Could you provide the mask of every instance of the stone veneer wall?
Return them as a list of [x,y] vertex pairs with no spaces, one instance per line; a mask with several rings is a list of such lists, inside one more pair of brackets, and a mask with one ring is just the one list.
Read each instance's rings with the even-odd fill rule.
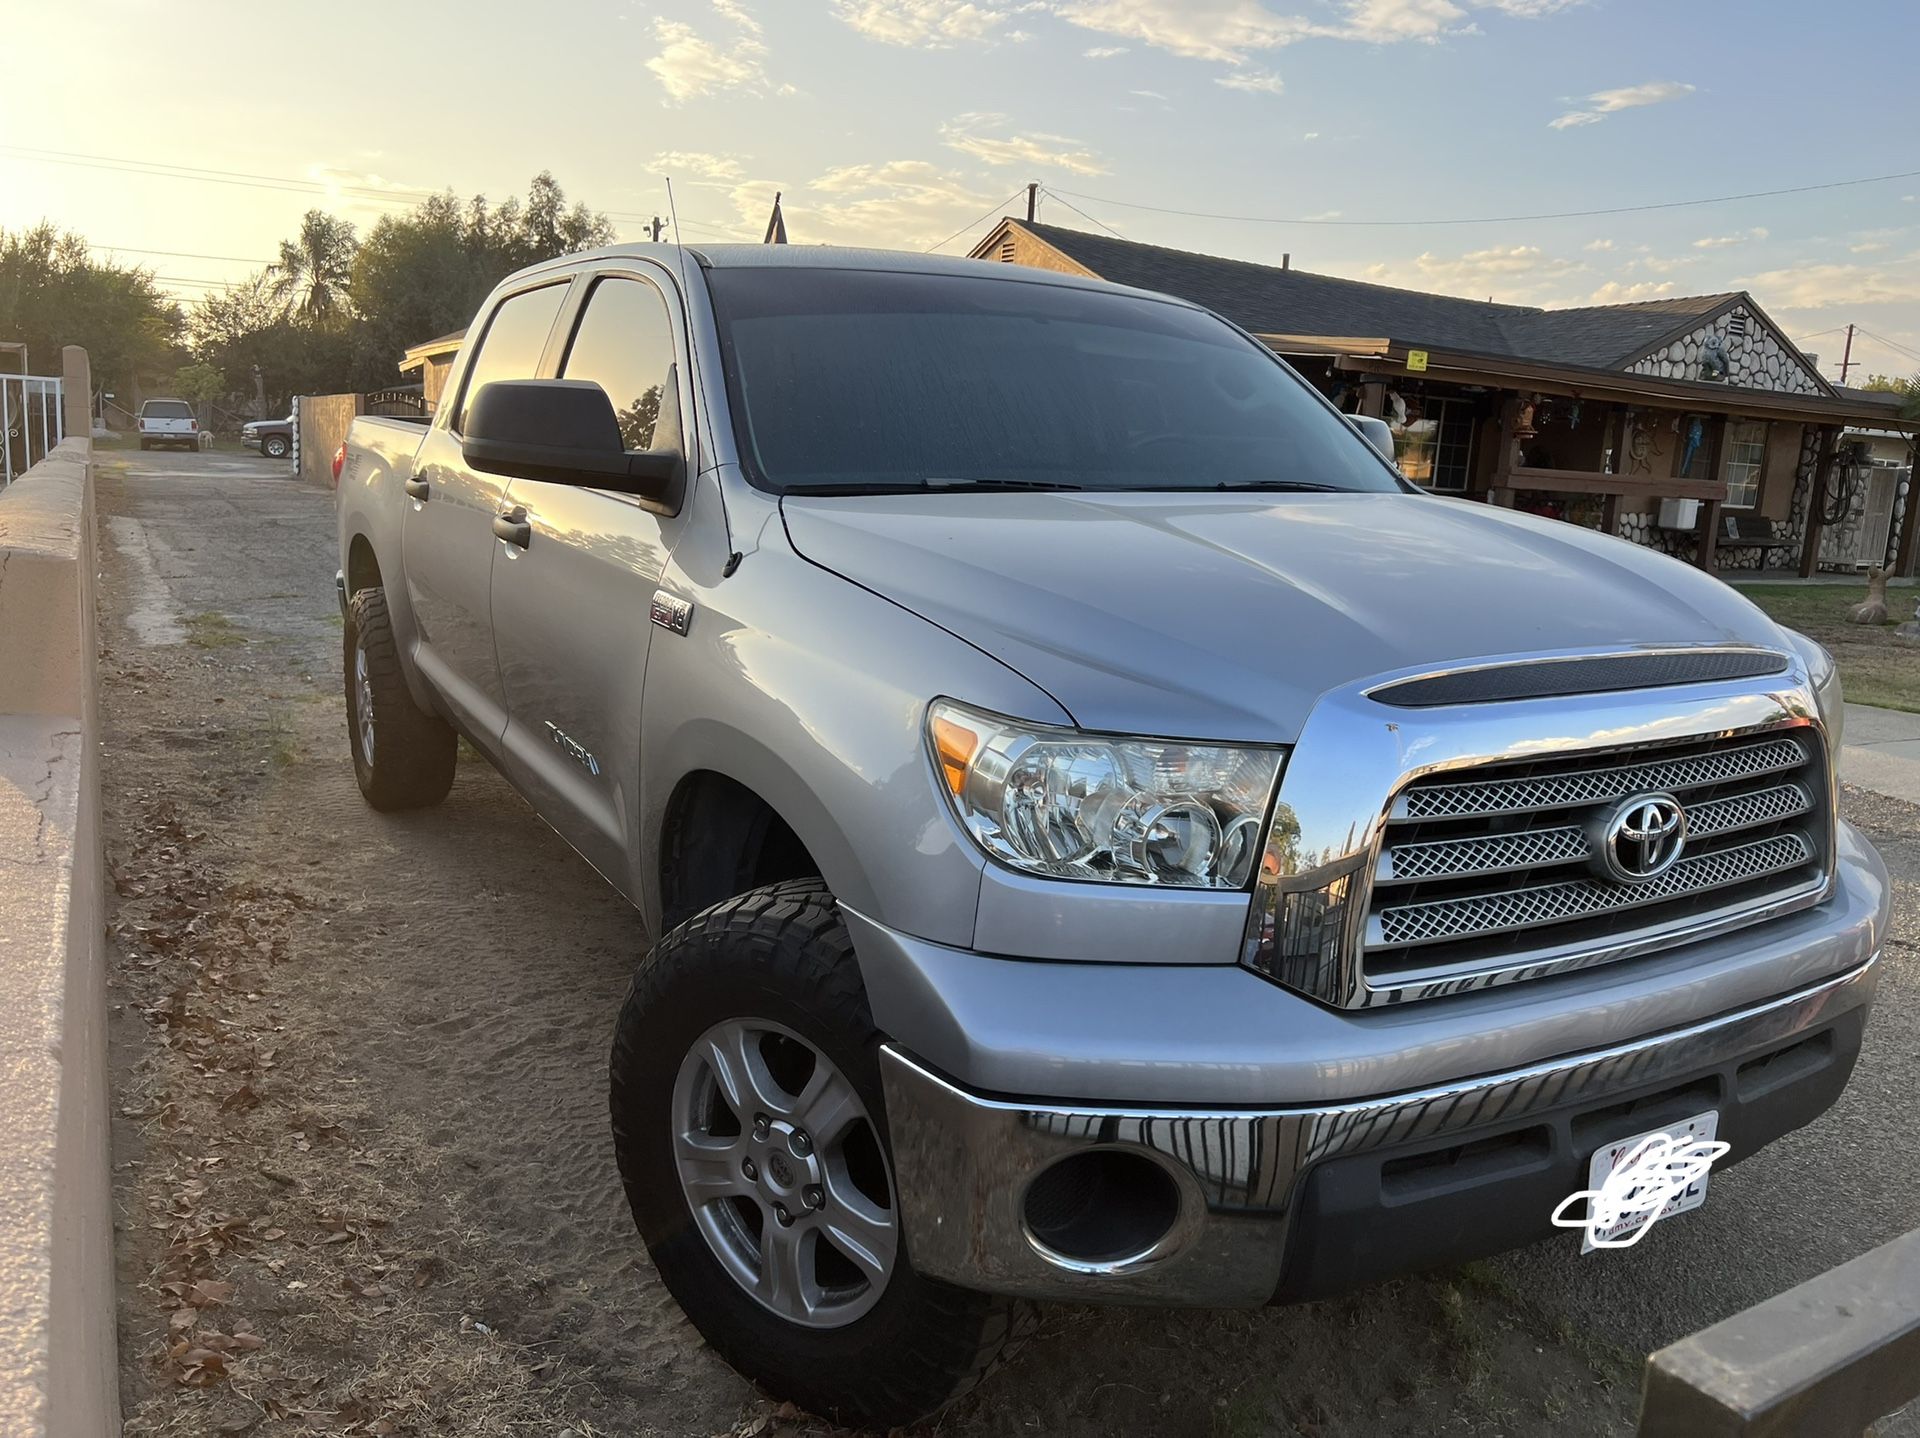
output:
[[[1819,452],[1819,431],[1809,425],[1803,433],[1789,518],[1772,521],[1774,538],[1789,541],[1793,547],[1785,550],[1761,550],[1749,547],[1716,547],[1716,567],[1731,570],[1755,570],[1797,566],[1805,532],[1808,501]],[[1672,556],[1691,559],[1694,549],[1693,532],[1660,529],[1657,511],[1620,514],[1616,530],[1619,537],[1660,550]]]
[[[1631,366],[1631,372],[1673,379],[1699,380],[1708,334],[1718,334],[1725,344],[1730,366],[1726,382],[1731,387],[1816,396],[1828,392],[1819,377],[1802,364],[1786,340],[1748,306],[1738,305]],[[1732,330],[1738,318],[1744,317],[1746,334],[1736,336]]]

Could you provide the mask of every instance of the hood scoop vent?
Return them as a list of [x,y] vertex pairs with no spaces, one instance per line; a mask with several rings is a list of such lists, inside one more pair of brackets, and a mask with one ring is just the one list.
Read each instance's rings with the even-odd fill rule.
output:
[[1394,707],[1420,708],[1580,695],[1749,678],[1787,671],[1789,660],[1784,654],[1758,649],[1688,649],[1525,661],[1474,668],[1400,681],[1369,691],[1369,698]]

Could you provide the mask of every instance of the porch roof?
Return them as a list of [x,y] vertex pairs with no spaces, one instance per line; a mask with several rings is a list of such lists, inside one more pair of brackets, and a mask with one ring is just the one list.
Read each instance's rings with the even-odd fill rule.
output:
[[[1668,379],[1629,371],[1440,348],[1391,337],[1344,337],[1262,334],[1257,336],[1278,352],[1289,355],[1328,357],[1341,371],[1405,380],[1423,380],[1593,400],[1822,425],[1864,425],[1909,433],[1920,431],[1920,422],[1900,418],[1900,397],[1850,389],[1832,397],[1752,389],[1713,382]],[[1425,370],[1409,370],[1408,359],[1417,350],[1427,354]]]

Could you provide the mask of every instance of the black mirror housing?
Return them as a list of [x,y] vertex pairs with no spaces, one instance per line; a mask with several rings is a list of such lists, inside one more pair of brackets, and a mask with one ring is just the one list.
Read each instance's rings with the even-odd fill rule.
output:
[[630,493],[677,508],[677,495],[684,466],[678,445],[677,386],[670,370],[665,394],[674,397],[672,423],[664,412],[656,429],[656,441],[669,438],[673,444],[639,452],[626,451],[614,407],[602,387],[590,381],[557,379],[495,381],[482,386],[467,407],[462,440],[463,459],[474,469],[503,476]]

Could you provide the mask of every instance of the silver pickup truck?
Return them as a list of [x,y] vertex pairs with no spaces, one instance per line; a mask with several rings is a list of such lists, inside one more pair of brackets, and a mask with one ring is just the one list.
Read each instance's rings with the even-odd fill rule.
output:
[[629,246],[570,257],[513,275],[482,306],[431,425],[356,419],[337,487],[346,698],[354,772],[377,809],[432,805],[449,791],[461,734],[643,914],[656,940],[612,1025],[612,1134],[633,1213],[663,1282],[719,1353],[775,1393],[855,1422],[895,1424],[938,1409],[1020,1337],[1031,1299],[1232,1306],[1296,1300],[1558,1234],[1551,1217],[1642,1135],[1704,1135],[1736,1161],[1827,1109],[1853,1070],[1889,910],[1885,869],[1836,808],[1841,696],[1830,657],[1700,571],[1581,527],[1420,493],[1284,362],[1220,318],[1185,302],[1029,269],[830,248]]

